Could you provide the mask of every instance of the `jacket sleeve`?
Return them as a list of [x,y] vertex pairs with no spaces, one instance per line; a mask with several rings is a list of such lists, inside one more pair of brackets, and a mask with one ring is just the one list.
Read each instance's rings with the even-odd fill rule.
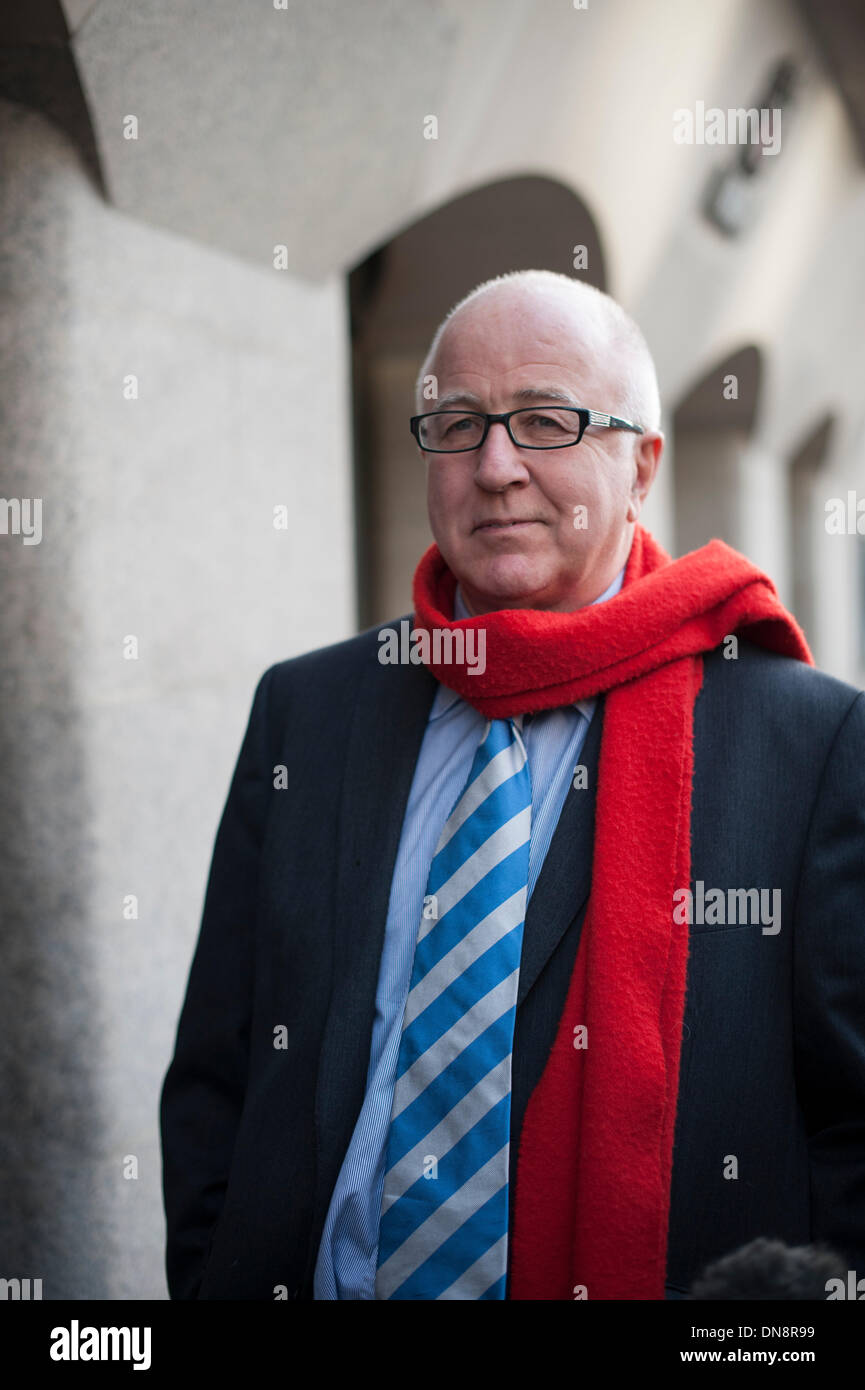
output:
[[797,1086],[807,1127],[811,1178],[811,1239],[827,1243],[850,1260],[850,1267],[865,1276],[865,693],[852,702],[837,732],[824,767],[807,838],[794,921],[795,940],[794,1025]]
[[215,841],[199,933],[177,1031],[174,1054],[163,1083],[160,1104],[163,1194],[167,1227],[166,1274],[171,1299],[196,1299],[225,1194],[246,1087],[253,974],[253,947],[259,859],[272,781],[267,731],[267,707],[271,669],[261,676]]

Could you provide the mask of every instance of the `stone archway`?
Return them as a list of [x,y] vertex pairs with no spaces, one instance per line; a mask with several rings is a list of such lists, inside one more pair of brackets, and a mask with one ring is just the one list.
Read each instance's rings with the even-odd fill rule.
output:
[[673,412],[675,545],[677,555],[691,552],[715,536],[740,549],[747,548],[748,527],[746,513],[748,490],[744,473],[757,410],[763,363],[757,347],[745,346],[711,368],[690,390]]
[[825,537],[825,512],[822,495],[826,464],[831,454],[836,428],[836,420],[832,414],[826,414],[808,432],[791,456],[788,474],[788,534],[791,607],[810,643],[814,644],[818,626],[819,557],[821,543]]

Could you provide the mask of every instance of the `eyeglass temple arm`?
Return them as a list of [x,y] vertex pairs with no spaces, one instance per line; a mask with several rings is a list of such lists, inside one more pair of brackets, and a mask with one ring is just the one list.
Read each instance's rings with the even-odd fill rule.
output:
[[619,428],[642,434],[645,431],[640,427],[636,426],[622,419],[615,417],[603,412],[588,410],[589,424],[607,427]]

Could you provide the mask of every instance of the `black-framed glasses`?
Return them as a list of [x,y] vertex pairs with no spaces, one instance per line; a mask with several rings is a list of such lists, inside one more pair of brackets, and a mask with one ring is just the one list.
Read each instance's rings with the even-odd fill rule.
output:
[[579,443],[588,425],[625,430],[642,434],[642,428],[610,414],[580,407],[552,406],[534,406],[497,414],[460,410],[441,410],[411,417],[410,424],[412,434],[424,452],[448,453],[469,451],[479,448],[484,442],[492,424],[500,422],[504,425],[512,442],[519,448],[552,449],[569,447]]

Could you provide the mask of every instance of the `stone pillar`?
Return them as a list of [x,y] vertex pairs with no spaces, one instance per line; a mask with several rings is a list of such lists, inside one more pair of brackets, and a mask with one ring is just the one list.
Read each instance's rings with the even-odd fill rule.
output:
[[[199,922],[213,839],[257,679],[275,661],[349,635],[355,626],[344,289],[341,279],[306,285],[264,263],[260,269],[141,223],[106,206],[73,146],[40,115],[5,103],[0,108],[0,238],[4,267],[0,297],[1,489],[13,527],[1,536],[0,675],[0,861],[2,1062],[0,1276],[43,1279],[43,1298],[164,1298],[163,1225],[157,1106]],[[41,538],[15,533],[16,501],[41,501]],[[287,526],[275,530],[273,509],[285,504]],[[262,226],[261,245],[279,240]]]

